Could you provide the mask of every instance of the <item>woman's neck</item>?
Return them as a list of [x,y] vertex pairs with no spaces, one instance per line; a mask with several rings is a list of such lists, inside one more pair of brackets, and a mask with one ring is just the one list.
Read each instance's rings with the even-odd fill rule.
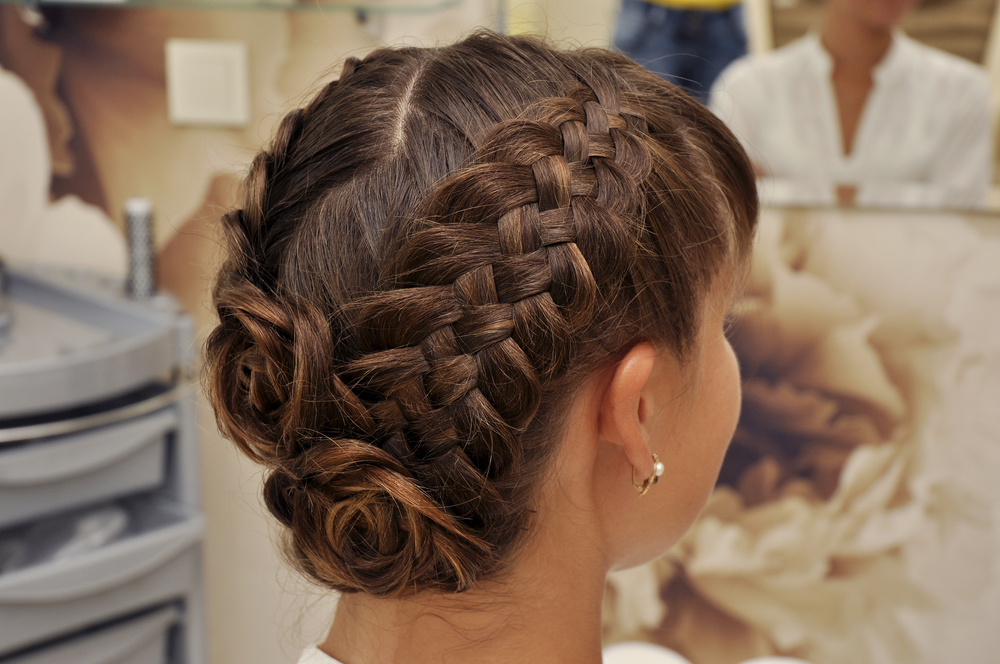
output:
[[[853,153],[856,135],[869,96],[874,84],[874,69],[887,53],[893,41],[892,28],[871,25],[845,10],[836,3],[830,3],[820,38],[823,47],[830,55],[833,62],[831,82],[835,98],[840,131],[842,152],[846,157]],[[848,194],[845,200],[853,197]]]
[[407,599],[377,599],[367,595],[346,595],[341,598],[333,626],[321,649],[345,664],[480,664],[523,664],[530,662],[577,664],[599,664],[601,660],[601,608],[607,564],[586,540],[593,540],[595,523],[563,513],[548,511],[545,516],[539,514],[530,548],[520,554],[513,569],[498,582],[460,594],[419,593]]

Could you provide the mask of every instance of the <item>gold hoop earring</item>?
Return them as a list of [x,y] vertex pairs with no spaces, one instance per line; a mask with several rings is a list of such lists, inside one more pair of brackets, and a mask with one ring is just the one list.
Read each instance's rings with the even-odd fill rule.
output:
[[640,496],[646,494],[652,486],[658,482],[659,477],[663,475],[664,471],[664,465],[658,458],[657,454],[653,453],[652,456],[654,463],[653,471],[651,475],[642,482],[638,482],[635,477],[635,468],[633,465],[632,476],[632,483],[634,487],[639,493]]

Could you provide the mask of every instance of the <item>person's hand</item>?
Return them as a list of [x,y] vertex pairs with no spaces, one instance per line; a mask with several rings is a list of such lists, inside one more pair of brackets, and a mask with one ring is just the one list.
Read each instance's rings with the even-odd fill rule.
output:
[[851,207],[855,206],[857,195],[857,185],[841,184],[842,185],[837,185],[835,190],[838,203],[840,206]]

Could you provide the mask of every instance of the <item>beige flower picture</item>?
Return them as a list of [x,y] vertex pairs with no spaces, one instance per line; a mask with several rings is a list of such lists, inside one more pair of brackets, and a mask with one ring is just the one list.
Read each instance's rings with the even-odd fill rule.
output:
[[995,662],[1000,595],[996,581],[998,551],[995,517],[1000,514],[1000,494],[995,481],[1000,461],[1000,220],[897,213],[764,211],[751,275],[730,334],[744,373],[743,413],[715,492],[695,526],[663,560],[613,577],[608,587],[607,640],[642,639],[673,647],[697,664],[723,664],[761,655],[791,655],[819,664]]

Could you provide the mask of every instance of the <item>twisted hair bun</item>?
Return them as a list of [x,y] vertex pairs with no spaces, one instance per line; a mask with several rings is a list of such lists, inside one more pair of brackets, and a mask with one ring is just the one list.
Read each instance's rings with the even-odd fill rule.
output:
[[452,46],[436,49],[386,49],[347,63],[341,77],[283,120],[270,147],[256,157],[246,179],[244,204],[222,217],[230,251],[213,293],[219,321],[207,345],[207,376],[220,428],[244,453],[269,469],[264,491],[266,505],[288,531],[288,555],[308,576],[333,589],[393,597],[425,588],[459,591],[502,571],[524,539],[537,487],[556,440],[563,407],[582,377],[611,361],[639,339],[653,340],[683,357],[695,340],[701,299],[719,270],[745,261],[756,217],[756,189],[748,160],[731,133],[697,102],[632,63],[605,51],[559,52],[537,41],[480,33]]

